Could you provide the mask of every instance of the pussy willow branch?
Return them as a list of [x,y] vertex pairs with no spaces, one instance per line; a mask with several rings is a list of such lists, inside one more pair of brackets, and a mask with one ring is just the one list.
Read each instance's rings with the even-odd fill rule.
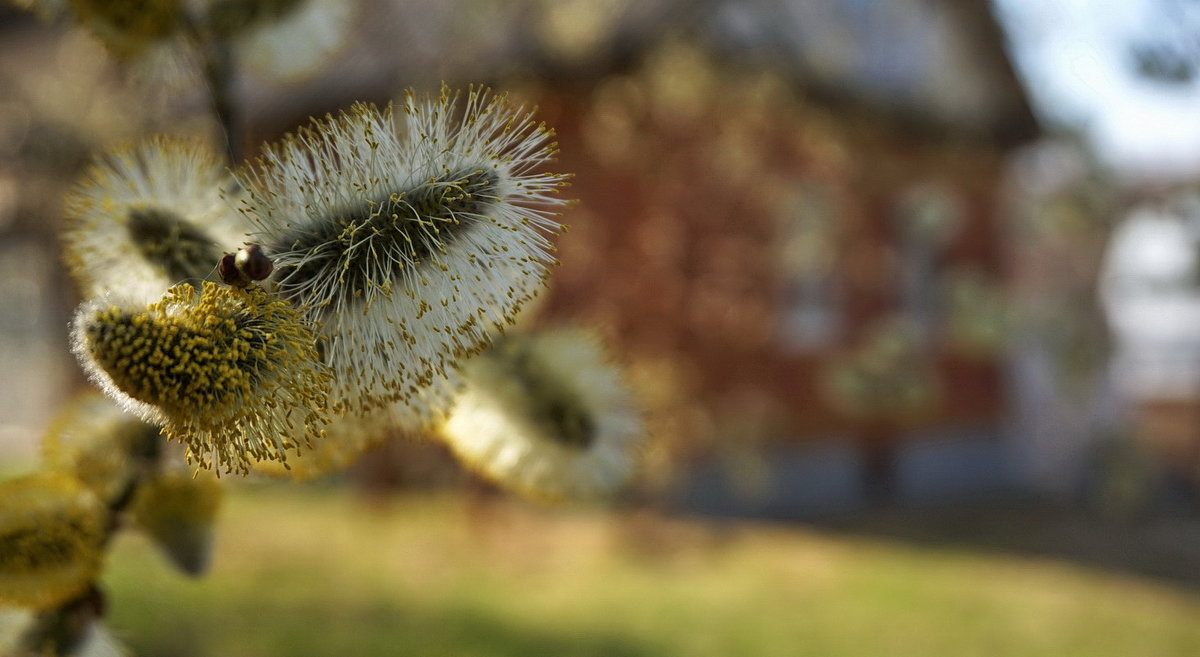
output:
[[[76,651],[92,623],[105,615],[105,601],[103,593],[94,581],[79,594],[65,601],[56,607],[39,612],[18,641],[18,648],[25,651],[18,654],[43,655],[71,655]],[[134,500],[141,485],[159,466],[161,448],[158,430],[144,430],[139,441],[131,446],[127,456],[136,465],[122,488],[108,503],[109,518],[101,548],[107,548],[121,524],[120,516]]]
[[[242,131],[233,92],[236,78],[233,52],[225,40],[200,27],[201,22],[193,19],[187,21],[187,34],[201,59],[202,69],[214,113],[225,137],[227,162],[231,167],[241,161]],[[18,641],[19,648],[34,654],[72,654],[79,646],[87,630],[95,620],[105,616],[105,604],[102,592],[93,581],[84,591],[54,608],[40,611]],[[121,491],[108,503],[109,520],[101,548],[106,548],[121,525],[120,516],[136,498],[140,486],[158,466],[160,452],[157,432],[147,432],[143,444],[134,445],[129,456],[138,465]]]

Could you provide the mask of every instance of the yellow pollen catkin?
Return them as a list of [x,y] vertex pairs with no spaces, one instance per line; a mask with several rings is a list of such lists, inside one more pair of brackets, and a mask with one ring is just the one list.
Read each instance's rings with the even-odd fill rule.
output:
[[80,482],[72,476],[56,472],[40,472],[0,483],[0,605],[14,605],[36,608],[48,608],[60,603],[81,591],[98,574],[108,512],[97,498]]
[[72,474],[96,494],[102,502],[108,503],[121,496],[138,469],[138,461],[156,453],[159,427],[142,421],[124,412],[120,408],[95,390],[80,395],[67,404],[51,423],[42,439],[42,458],[48,468]]
[[327,421],[326,398],[331,375],[318,362],[313,331],[290,305],[257,288],[232,288],[205,282],[200,290],[186,284],[173,287],[162,300],[141,311],[112,306],[83,314],[77,325],[77,340],[81,342],[85,364],[109,394],[129,400],[128,406],[164,423],[164,433],[187,444],[190,459],[205,468],[217,467],[245,473],[253,459],[285,461],[285,446],[309,443]]

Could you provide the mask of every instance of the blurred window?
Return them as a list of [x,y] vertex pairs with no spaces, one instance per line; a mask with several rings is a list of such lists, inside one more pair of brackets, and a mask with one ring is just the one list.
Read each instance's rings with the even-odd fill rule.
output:
[[935,336],[944,309],[939,307],[939,270],[944,260],[944,253],[957,234],[963,219],[963,208],[951,189],[941,183],[926,183],[912,187],[903,194],[896,205],[897,237],[897,249],[900,255],[900,270],[898,295],[902,312],[919,328],[923,339],[932,340]]
[[831,194],[818,183],[809,182],[798,185],[781,203],[777,213],[779,236],[776,261],[782,292],[779,332],[781,342],[787,348],[798,351],[820,351],[834,344],[842,331],[844,311],[838,267],[837,210]]

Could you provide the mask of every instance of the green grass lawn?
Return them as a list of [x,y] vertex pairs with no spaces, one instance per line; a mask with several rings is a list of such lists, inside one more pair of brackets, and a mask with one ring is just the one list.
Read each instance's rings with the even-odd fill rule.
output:
[[954,655],[1139,656],[1200,654],[1200,595],[1144,579],[1051,561],[824,534],[810,529],[766,524],[709,524],[633,514],[538,509],[513,502],[476,505],[461,497],[404,495],[375,504],[336,489],[268,486],[237,489],[223,511],[212,572],[196,581],[175,573],[142,537],[125,532],[113,547],[105,579],[110,601],[109,625],[142,657],[221,657],[422,655],[551,656],[729,656]]

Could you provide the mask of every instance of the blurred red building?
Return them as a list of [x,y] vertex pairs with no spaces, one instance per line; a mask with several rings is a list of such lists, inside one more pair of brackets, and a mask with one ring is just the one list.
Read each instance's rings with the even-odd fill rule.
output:
[[[880,32],[886,7],[847,13],[842,2],[806,4],[807,19],[822,5],[821,28],[848,35],[843,59],[816,71],[804,40],[821,37],[810,27],[796,30],[789,48],[768,53],[688,29],[646,42],[613,38],[611,51],[594,55],[587,70],[604,72],[596,77],[553,75],[537,96],[541,115],[559,131],[563,169],[577,173],[570,194],[581,202],[571,210],[545,315],[552,319],[603,326],[640,373],[670,459],[703,460],[737,442],[758,448],[837,436],[855,436],[870,480],[885,487],[900,434],[928,428],[996,426],[1007,405],[997,347],[1004,278],[1004,183],[1009,152],[1039,133],[986,2],[900,3],[923,15],[903,21],[890,43]],[[777,15],[763,14],[764,30],[787,30]],[[858,388],[838,384],[858,364]],[[950,44],[968,44],[953,61],[943,58]],[[894,59],[912,60],[898,72],[888,67]],[[752,44],[771,43],[767,35],[745,37]]]

